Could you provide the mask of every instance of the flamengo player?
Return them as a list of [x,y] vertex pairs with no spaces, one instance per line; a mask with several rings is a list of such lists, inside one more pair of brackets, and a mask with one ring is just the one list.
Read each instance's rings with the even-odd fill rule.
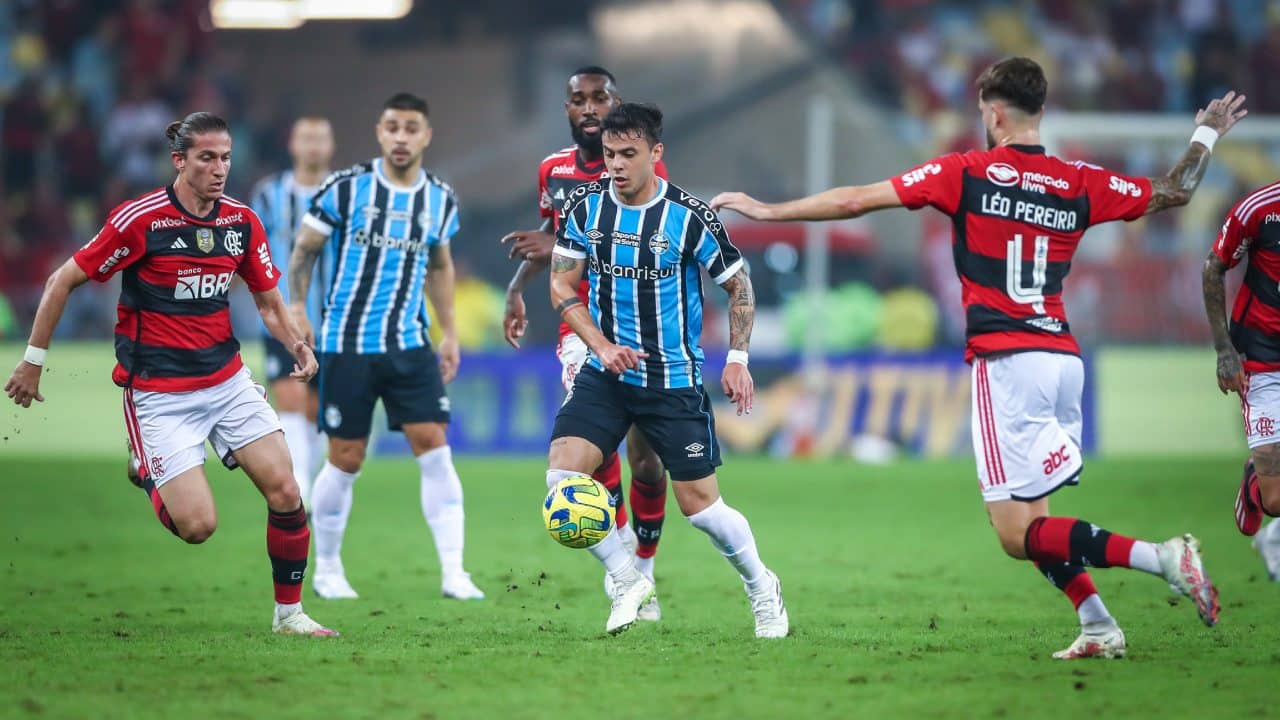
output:
[[967,320],[966,358],[972,363],[972,435],[983,499],[1004,551],[1014,558],[1031,560],[1076,606],[1083,632],[1069,648],[1053,656],[1062,659],[1123,656],[1125,637],[1099,597],[1085,567],[1128,567],[1159,576],[1194,600],[1203,622],[1215,625],[1219,609],[1216,590],[1203,570],[1197,540],[1188,534],[1157,544],[1117,535],[1078,519],[1049,516],[1048,496],[1064,485],[1077,484],[1082,466],[1080,445],[1083,366],[1066,320],[1060,292],[1076,247],[1088,226],[1119,219],[1128,220],[1189,202],[1207,167],[1213,143],[1245,115],[1242,98],[1230,93],[1198,113],[1192,143],[1169,175],[1156,179],[1128,177],[1085,163],[1068,163],[1046,155],[1038,139],[1047,86],[1041,67],[1027,58],[1009,58],[989,67],[977,81],[978,101],[990,149],[939,157],[901,176],[866,186],[837,188],[791,202],[768,205],[740,193],[725,193],[712,200],[713,207],[733,209],[757,221],[827,220],[854,217],[885,208],[932,206],[953,217],[955,258]]
[[[507,290],[504,330],[508,343],[517,348],[527,325],[522,294],[529,278],[544,271],[549,264],[560,222],[558,211],[575,187],[607,177],[600,130],[602,118],[621,102],[612,73],[598,66],[586,66],[575,71],[568,79],[565,107],[574,144],[545,158],[539,168],[540,214],[544,221],[540,230],[512,232],[503,238],[502,243],[512,242],[511,256],[524,257]],[[629,500],[634,528],[629,524],[622,496],[619,454],[612,451],[592,476],[606,487],[616,500],[618,528],[624,543],[635,550],[637,567],[650,578],[654,579],[654,561],[665,517],[667,478],[663,463],[642,433],[634,429],[627,434],[627,455],[631,473]],[[560,323],[557,354],[562,366],[562,382],[567,393],[571,390],[575,377],[587,359],[588,348],[567,323]],[[641,608],[639,619],[653,621],[660,620],[660,608],[656,596]],[[578,295],[586,303],[589,285],[584,276]],[[666,180],[666,166],[659,160],[655,174]],[[606,574],[606,592],[610,577]]]
[[[1280,514],[1280,438],[1276,421],[1280,418],[1280,290],[1280,181],[1264,187],[1245,197],[1230,211],[1206,261],[1203,276],[1203,296],[1217,354],[1218,385],[1222,392],[1234,391],[1240,396],[1250,457],[1247,461],[1235,507],[1236,525],[1245,536],[1256,536],[1254,546],[1262,555],[1272,580],[1280,580],[1280,523],[1272,521],[1263,533],[1258,533],[1264,515],[1274,517]],[[1229,330],[1225,312],[1224,273],[1245,258],[1249,260],[1244,282],[1236,298]]]
[[231,162],[231,139],[226,122],[211,113],[196,112],[166,128],[171,157],[178,174],[174,183],[115,208],[100,232],[49,278],[34,323],[26,355],[5,386],[7,395],[26,408],[32,399],[44,401],[37,387],[47,348],[70,292],[92,279],[102,283],[117,273],[124,274],[115,335],[117,361],[112,380],[124,389],[124,414],[133,454],[141,459],[140,482],[162,524],[190,544],[207,540],[216,527],[216,508],[203,468],[206,439],[229,467],[242,467],[268,502],[267,545],[275,587],[274,632],[329,637],[337,634],[310,619],[299,602],[311,536],[278,417],[243,365],[230,326],[227,292],[235,273],[245,279],[268,329],[294,354],[294,379],[306,382],[317,370],[316,360],[276,288],[278,280],[260,220],[249,207],[222,194]]

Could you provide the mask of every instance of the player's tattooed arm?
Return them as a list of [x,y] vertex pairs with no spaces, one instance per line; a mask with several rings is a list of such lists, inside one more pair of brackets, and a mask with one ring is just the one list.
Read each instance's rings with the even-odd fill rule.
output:
[[[1173,207],[1187,204],[1198,187],[1207,169],[1211,153],[1211,149],[1199,141],[1191,142],[1183,156],[1171,171],[1165,177],[1152,179],[1152,194],[1144,214],[1149,214]],[[1241,119],[1248,114],[1243,107],[1245,96],[1229,91],[1222,98],[1214,99],[1196,114],[1196,124],[1214,131],[1219,137],[1223,136]]]
[[1225,307],[1225,288],[1224,283],[1227,266],[1212,250],[1206,260],[1202,275],[1202,288],[1204,303],[1217,355],[1217,379],[1220,390],[1224,393],[1230,391],[1243,392],[1246,381],[1240,357],[1233,345],[1230,338]]
[[298,301],[307,297],[310,287],[316,259],[323,248],[327,236],[304,224],[299,231],[289,260],[288,271],[288,286],[290,297]]
[[755,302],[754,290],[749,276],[744,266],[728,279],[722,286],[729,296],[729,331],[730,349],[747,351],[754,322]]

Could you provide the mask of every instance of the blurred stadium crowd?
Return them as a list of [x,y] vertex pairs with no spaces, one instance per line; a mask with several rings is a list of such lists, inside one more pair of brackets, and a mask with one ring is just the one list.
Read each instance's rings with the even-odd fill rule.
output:
[[[172,170],[163,150],[163,126],[196,107],[223,114],[232,124],[237,164],[230,190],[243,198],[254,179],[289,164],[284,142],[290,121],[285,107],[254,108],[235,79],[249,70],[234,58],[218,57],[207,19],[207,0],[19,0],[0,3],[0,117],[4,161],[0,179],[0,340],[24,333],[47,272],[95,232],[104,214],[118,203],[169,179]],[[1026,54],[1043,62],[1051,80],[1050,111],[1190,112],[1229,87],[1245,90],[1253,114],[1280,113],[1280,5],[1262,0],[1116,0],[1112,2],[880,0],[776,0],[775,6],[895,119],[894,129],[922,160],[938,152],[972,148],[976,136],[971,83],[983,66],[1005,55]],[[1121,230],[1096,253],[1083,252],[1070,299],[1075,314],[1112,307],[1093,339],[1188,341],[1201,339],[1197,261],[1212,238],[1190,236],[1172,215]],[[832,302],[849,307],[842,320],[877,313],[881,307],[932,325],[936,312],[918,288],[941,300],[942,333],[914,333],[902,344],[916,347],[957,333],[948,225],[925,223],[924,263],[892,273],[891,280],[841,289]],[[1195,227],[1214,227],[1231,202],[1250,188],[1274,178],[1277,146],[1262,151],[1263,163],[1224,163],[1206,180],[1207,197]],[[70,337],[106,337],[114,293],[106,287],[76,293],[60,332]],[[1064,153],[1151,175],[1166,170],[1164,156],[1137,145],[1086,147],[1087,143]],[[477,314],[501,313],[502,276],[471,285]],[[1169,314],[1152,322],[1150,302],[1126,314],[1121,290],[1138,295],[1173,293],[1172,302],[1157,302]],[[875,344],[877,333],[853,329],[843,328],[838,348]],[[495,23],[519,26],[498,2],[480,3]],[[807,325],[803,305],[778,310],[783,325]],[[1112,272],[1138,263],[1152,271],[1116,284]],[[571,2],[556,11],[561,18],[582,17],[588,2]],[[379,30],[382,42],[411,40],[390,27]],[[904,328],[907,323],[868,319],[864,327]],[[448,5],[426,2],[415,5],[415,15]],[[477,26],[456,17],[449,21],[463,30]],[[487,242],[474,246],[476,252],[494,252]]]

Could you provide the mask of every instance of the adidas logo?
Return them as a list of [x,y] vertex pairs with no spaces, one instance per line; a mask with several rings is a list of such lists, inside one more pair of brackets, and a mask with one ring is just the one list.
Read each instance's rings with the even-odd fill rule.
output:
[[189,247],[182,238],[178,238],[170,245],[170,249],[185,249]]

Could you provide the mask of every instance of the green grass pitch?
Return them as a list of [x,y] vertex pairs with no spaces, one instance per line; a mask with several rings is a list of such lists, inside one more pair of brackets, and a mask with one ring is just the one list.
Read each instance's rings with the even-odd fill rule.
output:
[[1048,656],[1073,640],[1077,625],[1068,601],[1028,565],[1004,558],[983,514],[971,461],[864,467],[845,462],[778,462],[729,456],[721,478],[726,499],[751,519],[764,559],[782,578],[794,634],[783,641],[757,642],[740,582],[707,541],[672,509],[656,564],[664,620],[608,638],[600,569],[586,553],[556,546],[541,528],[542,462],[460,459],[467,496],[467,565],[489,599],[467,605],[441,598],[434,549],[418,508],[416,467],[408,460],[373,460],[360,480],[344,555],[359,601],[327,602],[303,595],[312,615],[343,632],[335,641],[279,637],[270,634],[271,586],[264,544],[265,510],[245,477],[210,466],[221,524],[209,544],[187,547],[156,524],[145,498],[122,478],[123,457],[56,459],[0,454],[0,717],[169,718],[528,718],[572,715],[618,718],[1079,717],[1262,717],[1274,710],[1274,680],[1280,668],[1280,592],[1230,518],[1239,464],[1234,460],[1090,461],[1081,487],[1058,493],[1054,510],[1150,540],[1194,530],[1204,542],[1207,568],[1222,590],[1222,623],[1203,628],[1189,602],[1174,603],[1157,578],[1123,570],[1095,570],[1095,580],[1130,641],[1128,660],[1061,663]]

